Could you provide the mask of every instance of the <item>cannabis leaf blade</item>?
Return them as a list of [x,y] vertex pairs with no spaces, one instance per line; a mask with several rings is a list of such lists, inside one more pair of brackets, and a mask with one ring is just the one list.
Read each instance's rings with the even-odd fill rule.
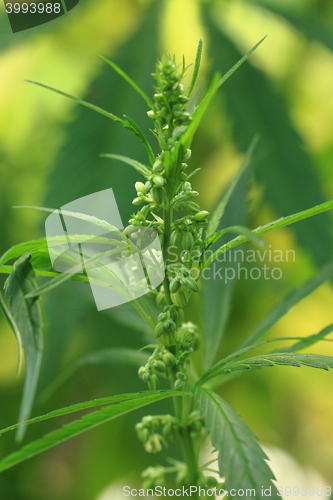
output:
[[[289,216],[280,218],[267,224],[260,226],[252,231],[255,235],[261,235],[274,230],[281,228],[313,216],[333,209],[333,200],[331,200],[303,211]],[[228,242],[222,246],[211,255],[207,259],[204,264],[204,268],[209,266],[214,260],[222,254],[231,249],[249,240],[247,236],[242,235],[235,238]]]
[[232,373],[239,370],[247,370],[269,366],[280,365],[300,367],[304,365],[309,367],[327,370],[333,367],[333,357],[315,354],[289,353],[283,351],[283,352],[261,355],[239,361],[235,363],[227,363],[226,365],[219,369],[203,375],[203,376],[197,383],[198,387],[212,378],[227,373]]
[[267,457],[259,445],[256,437],[232,407],[218,395],[208,389],[200,388],[195,391],[195,397],[201,414],[204,418],[207,431],[211,433],[211,441],[213,445],[219,452],[218,462],[220,476],[225,478],[225,488],[229,493],[231,489],[254,490],[253,495],[259,498],[265,498],[262,493],[262,489],[272,488],[270,499],[278,499],[277,491],[271,481],[275,479],[273,474],[266,462]]
[[43,342],[41,327],[41,319],[39,307],[37,303],[38,298],[28,299],[24,295],[35,289],[36,285],[33,281],[35,274],[30,262],[30,256],[23,255],[14,265],[11,273],[5,284],[5,290],[6,296],[9,300],[9,308],[14,321],[17,326],[25,356],[26,371],[26,375],[22,400],[19,417],[19,424],[17,434],[17,439],[21,441],[25,433],[26,421],[30,415],[37,387],[38,380],[42,356]]
[[215,232],[217,228],[225,210],[227,204],[239,180],[249,165],[251,160],[254,149],[258,141],[258,137],[255,137],[252,141],[250,145],[242,163],[235,177],[225,192],[223,196],[218,205],[214,211],[212,216],[207,227],[206,236],[208,238]]
[[99,56],[108,64],[126,81],[141,95],[151,109],[153,109],[153,104],[151,100],[143,90],[125,73],[117,64],[103,56]]
[[[171,396],[183,394],[176,391],[159,390],[157,391],[147,391],[134,393],[130,393],[107,397],[92,400],[72,405],[49,412],[46,414],[35,417],[27,421],[27,425],[36,423],[54,418],[59,417],[98,406],[108,405],[125,401],[139,399],[148,396],[161,396],[168,397],[168,392]],[[16,429],[19,424],[15,424],[0,430],[0,436],[5,433]]]
[[137,367],[139,367],[146,364],[149,356],[146,352],[139,352],[135,349],[123,347],[117,348],[103,349],[89,353],[71,364],[68,368],[63,370],[60,375],[55,378],[48,387],[43,395],[47,394],[47,398],[61,385],[77,371],[84,366],[105,363],[112,363],[112,366],[121,364],[122,365],[131,365]]
[[12,453],[0,461],[0,472],[8,469],[30,458],[67,440],[99,425],[125,414],[152,403],[172,396],[183,395],[177,391],[157,391],[157,393],[145,394],[139,397],[104,407],[100,410],[87,414],[80,419],[63,426],[62,428],[52,432],[24,446],[17,451]]
[[333,261],[323,266],[318,274],[311,278],[300,287],[293,290],[279,303],[275,306],[265,318],[256,326],[252,332],[244,341],[241,345],[241,347],[245,347],[254,343],[264,336],[267,331],[273,326],[295,305],[311,293],[325,282],[333,277]]
[[135,160],[121,155],[111,154],[102,154],[99,156],[103,157],[118,160],[123,162],[133,167],[134,168],[141,174],[146,178],[148,178],[151,174],[151,170],[146,166]]
[[191,94],[195,85],[199,71],[202,53],[203,40],[204,39],[200,38],[197,49],[195,62],[193,74],[190,86],[187,94],[188,98]]

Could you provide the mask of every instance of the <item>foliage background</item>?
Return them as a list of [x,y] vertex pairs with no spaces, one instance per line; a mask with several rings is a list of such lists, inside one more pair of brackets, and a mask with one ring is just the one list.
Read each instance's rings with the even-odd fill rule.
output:
[[[326,0],[232,0],[205,2],[193,0],[140,1],[136,0],[81,0],[78,6],[62,18],[46,25],[13,35],[1,4],[0,19],[0,251],[27,239],[43,236],[43,216],[30,210],[13,210],[13,205],[37,205],[57,207],[76,198],[112,186],[124,221],[131,215],[137,174],[124,165],[97,157],[102,152],[122,153],[146,162],[144,149],[131,135],[103,117],[23,81],[30,78],[79,96],[120,115],[128,114],[147,130],[149,125],[144,101],[97,57],[100,53],[115,60],[150,95],[155,57],[167,52],[176,54],[180,62],[182,53],[192,64],[198,39],[204,37],[202,80],[216,70],[224,72],[265,34],[269,35],[263,45],[220,91],[196,135],[190,167],[203,169],[192,184],[200,191],[200,205],[210,211],[237,169],[252,137],[258,132],[261,137],[244,201],[245,185],[229,207],[227,217],[238,222],[246,220],[250,228],[333,198],[333,23],[333,4]],[[92,398],[144,389],[143,383],[136,378],[136,368],[103,364],[84,367],[47,399],[46,388],[65,367],[88,352],[115,346],[141,347],[145,339],[128,306],[101,313],[96,311],[88,290],[69,283],[42,300],[45,336],[45,355],[34,415]],[[333,445],[332,422],[333,418],[332,375],[315,370],[278,367],[251,373],[221,388],[221,394],[236,408],[263,443],[286,449],[302,464],[314,466],[330,484],[332,477]],[[136,484],[143,466],[163,461],[163,456],[147,456],[132,430],[142,410],[83,435],[0,475],[0,498],[15,500],[92,500],[110,483]],[[296,249],[296,262],[283,263],[283,280],[241,280],[227,288],[218,280],[205,282],[203,297],[206,328],[226,328],[222,349],[226,352],[238,343],[279,299],[316,272],[332,255],[331,215],[324,214],[264,237],[272,249]],[[297,306],[271,331],[272,336],[311,335],[332,322],[333,288],[328,282]],[[17,421],[23,374],[16,378],[17,349],[14,337],[2,315],[0,319],[0,428]],[[27,441],[61,424],[60,422],[47,422],[28,430]],[[196,297],[187,309],[187,317],[202,322]],[[12,436],[4,436],[0,443],[1,456],[15,448]],[[329,342],[315,348],[318,353],[333,355]],[[152,407],[157,413],[168,404]],[[204,361],[197,357],[198,368]]]

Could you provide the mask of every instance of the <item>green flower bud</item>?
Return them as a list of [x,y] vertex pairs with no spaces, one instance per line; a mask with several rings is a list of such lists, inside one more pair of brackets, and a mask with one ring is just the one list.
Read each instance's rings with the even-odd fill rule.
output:
[[159,314],[158,318],[158,322],[162,322],[168,319],[168,314],[166,313],[163,313]]
[[163,322],[165,333],[169,333],[170,334],[175,332],[176,330],[176,325],[173,320],[169,319]]
[[190,290],[194,292],[198,292],[198,286],[196,282],[193,278],[187,277],[189,278],[185,278],[186,282],[186,284]]
[[178,279],[173,279],[170,284],[170,292],[172,293],[176,293],[181,287],[181,285]]
[[164,290],[162,290],[157,294],[156,298],[156,302],[157,306],[161,308],[165,306],[166,304],[166,298]]
[[191,150],[189,149],[187,149],[184,155],[184,161],[186,162],[191,156]]
[[163,335],[163,334],[165,330],[164,322],[160,322],[155,326],[154,333],[155,337],[158,338]]
[[164,165],[162,160],[161,159],[157,159],[153,165],[153,171],[156,172],[160,172],[164,169]]
[[204,210],[202,211],[200,211],[194,215],[193,219],[196,221],[200,221],[198,222],[204,221],[208,218],[209,212],[208,212]]
[[171,233],[170,241],[170,245],[173,246],[177,246],[178,243],[180,239],[181,233],[179,231],[175,230]]
[[159,187],[153,187],[151,190],[151,196],[153,200],[157,205],[161,205],[163,201],[163,190]]
[[136,197],[132,202],[133,205],[139,205],[143,203],[143,200],[138,197]]
[[186,231],[183,235],[182,242],[183,248],[186,250],[191,251],[194,245],[194,239],[192,234],[188,231]]
[[180,178],[182,181],[186,181],[186,180],[188,177],[186,173],[185,172],[181,172],[180,174]]
[[153,184],[151,180],[149,180],[145,183],[145,187],[146,191],[148,191],[152,188]]
[[143,379],[143,376],[146,372],[146,368],[147,367],[144,366],[140,367],[138,371],[138,375],[140,379]]
[[147,113],[148,117],[152,119],[158,118],[157,117],[154,111],[153,110],[149,110]]
[[187,209],[193,213],[197,213],[201,210],[200,209],[199,205],[194,202],[190,201],[188,201],[186,205]]
[[153,180],[154,184],[158,187],[163,187],[165,183],[165,179],[161,176],[159,175],[155,175],[157,176],[154,176]]
[[165,373],[166,369],[166,367],[165,363],[159,360],[155,360],[157,361],[154,361],[153,366],[156,370],[162,373]]
[[150,378],[148,382],[148,386],[150,390],[157,390],[159,387],[159,381],[156,375],[154,373]]
[[170,367],[174,366],[175,362],[176,362],[176,358],[175,357],[170,351],[167,351],[163,353],[162,357],[163,361],[166,365],[166,366]]
[[162,449],[161,438],[158,434],[154,434],[145,445],[145,448],[148,453],[156,453],[161,451]]
[[189,299],[189,295],[186,289],[181,288],[178,292],[174,293],[171,294],[171,298],[173,303],[178,307],[184,307],[187,303]]
[[182,388],[184,386],[185,382],[184,380],[178,379],[176,381],[175,380],[174,389],[178,390]]
[[138,228],[137,227],[132,225],[128,225],[124,230],[124,234],[128,237],[130,237],[133,233],[137,231]]
[[145,185],[141,182],[136,182],[135,184],[135,188],[137,192],[142,194],[144,195],[146,194],[146,190]]
[[144,374],[143,372],[142,379],[145,383],[149,383],[148,382],[150,379],[150,375],[149,371],[146,371]]

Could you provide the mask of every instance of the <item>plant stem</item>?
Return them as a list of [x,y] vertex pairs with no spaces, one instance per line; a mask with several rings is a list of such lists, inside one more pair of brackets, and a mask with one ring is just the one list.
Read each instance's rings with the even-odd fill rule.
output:
[[166,298],[168,304],[172,304],[170,293],[168,274],[168,258],[170,242],[171,230],[172,216],[172,212],[170,208],[169,200],[168,199],[166,208],[163,211],[164,226],[163,243],[163,257],[165,265],[165,277],[163,282]]

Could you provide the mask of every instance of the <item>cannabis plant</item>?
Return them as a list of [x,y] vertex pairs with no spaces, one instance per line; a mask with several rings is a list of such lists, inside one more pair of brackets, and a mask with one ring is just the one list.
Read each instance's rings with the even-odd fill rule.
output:
[[[333,367],[333,357],[298,352],[324,339],[333,329],[333,324],[313,336],[262,340],[267,331],[295,304],[333,276],[333,262],[329,263],[315,276],[280,302],[235,351],[200,373],[193,368],[192,355],[198,349],[210,347],[203,345],[199,327],[183,311],[192,295],[200,292],[200,279],[212,263],[229,250],[247,241],[262,245],[261,235],[333,208],[332,201],[251,230],[241,226],[218,228],[228,201],[250,161],[257,139],[252,142],[236,177],[211,215],[194,201],[198,194],[192,187],[191,178],[196,172],[188,173],[192,140],[205,111],[220,87],[263,41],[254,46],[225,76],[215,75],[201,102],[192,94],[198,75],[202,49],[201,40],[197,51],[192,80],[187,90],[183,82],[187,68],[184,61],[178,65],[175,57],[165,56],[157,62],[154,74],[155,92],[152,100],[114,63],[105,59],[146,101],[154,135],[159,147],[158,154],[135,122],[129,117],[120,118],[91,104],[51,88],[47,87],[117,122],[139,138],[147,152],[147,165],[123,156],[108,154],[111,158],[123,161],[136,169],[142,178],[135,185],[137,196],[132,202],[137,209],[123,232],[98,218],[76,211],[69,211],[64,215],[88,222],[112,233],[112,238],[99,237],[98,242],[113,248],[87,259],[99,265],[92,267],[96,275],[90,276],[87,268],[80,274],[74,264],[64,273],[51,266],[53,249],[64,243],[68,236],[77,244],[85,238],[77,234],[40,239],[20,244],[7,251],[0,259],[0,272],[9,274],[1,301],[2,308],[17,338],[20,358],[24,350],[26,370],[25,386],[18,423],[0,431],[4,433],[16,428],[18,441],[22,440],[27,425],[94,407],[101,407],[22,447],[0,460],[0,472],[5,470],[85,431],[142,407],[167,398],[171,400],[169,414],[147,415],[136,425],[137,436],[148,453],[157,453],[170,442],[181,442],[183,461],[170,458],[168,463],[150,467],[142,473],[145,489],[161,488],[165,485],[179,489],[176,495],[197,497],[204,492],[211,496],[229,492],[238,499],[246,490],[260,498],[266,496],[279,497],[266,456],[254,435],[237,413],[213,388],[251,370],[276,365],[299,366],[303,365],[327,370]],[[30,415],[36,390],[43,346],[38,297],[70,279],[97,283],[106,289],[114,286],[104,258],[117,251],[122,257],[128,246],[139,251],[143,250],[141,235],[150,228],[158,235],[159,247],[151,254],[158,268],[163,263],[162,279],[155,288],[148,279],[147,297],[142,296],[130,301],[143,319],[155,342],[142,347],[144,363],[138,370],[138,375],[147,386],[143,392],[117,395],[73,405],[34,418]],[[212,461],[200,464],[199,454],[202,443],[208,439],[218,452],[218,481],[213,475]],[[235,237],[217,248],[217,243],[226,232],[236,233]],[[290,341],[286,347],[271,351],[269,346],[277,340]],[[269,348],[266,354],[254,355],[249,353],[262,346]],[[169,383],[169,389],[158,389],[163,378]],[[50,277],[44,284],[36,284],[36,277]],[[144,278],[152,276],[148,263]],[[208,358],[212,360],[216,354],[210,352]]]

